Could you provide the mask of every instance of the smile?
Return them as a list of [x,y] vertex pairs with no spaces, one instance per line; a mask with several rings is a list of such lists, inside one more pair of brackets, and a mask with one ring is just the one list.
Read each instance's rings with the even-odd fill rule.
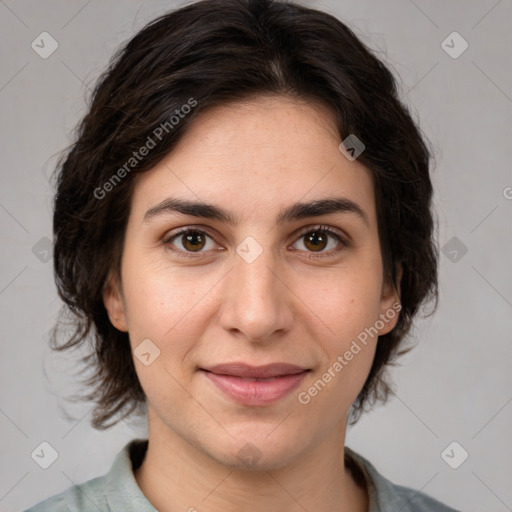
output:
[[264,406],[272,403],[284,397],[297,388],[310,370],[301,368],[297,366],[278,363],[261,367],[253,367],[241,364],[219,365],[210,369],[201,369],[202,373],[225,395],[239,403],[250,406]]

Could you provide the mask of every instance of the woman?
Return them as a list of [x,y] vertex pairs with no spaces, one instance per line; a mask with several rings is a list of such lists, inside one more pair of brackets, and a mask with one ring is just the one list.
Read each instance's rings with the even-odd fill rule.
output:
[[391,483],[366,459],[344,446],[346,427],[377,401],[385,401],[389,390],[383,372],[397,354],[421,304],[437,297],[437,253],[433,239],[429,152],[419,130],[398,98],[393,75],[342,22],[325,13],[291,3],[266,0],[203,0],[169,13],[148,24],[116,56],[96,87],[88,114],[81,123],[76,142],[61,160],[54,214],[55,268],[59,294],[76,317],[74,334],[56,349],[65,350],[94,338],[94,351],[84,361],[95,369],[93,426],[102,430],[135,412],[148,415],[148,440],[133,440],[118,455],[108,474],[67,490],[35,506],[29,511],[287,511],[453,511],[425,494]]

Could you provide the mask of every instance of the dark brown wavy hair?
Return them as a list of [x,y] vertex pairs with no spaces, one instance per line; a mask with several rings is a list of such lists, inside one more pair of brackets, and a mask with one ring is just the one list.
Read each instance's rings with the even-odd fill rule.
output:
[[[61,318],[52,332],[51,348],[58,351],[88,345],[88,353],[80,359],[91,373],[84,383],[91,392],[79,398],[95,402],[92,418],[93,428],[107,429],[136,412],[140,414],[147,400],[136,374],[127,334],[112,327],[101,296],[109,271],[119,276],[120,261],[135,177],[159,163],[177,144],[193,120],[208,107],[267,94],[276,94],[325,104],[335,116],[341,140],[354,133],[367,147],[358,160],[373,172],[379,232],[385,276],[396,284],[397,263],[403,268],[400,290],[402,308],[396,328],[379,338],[376,353],[369,375],[351,410],[352,425],[376,401],[386,402],[391,388],[384,378],[385,367],[410,348],[398,351],[421,305],[432,299],[437,306],[437,247],[433,239],[434,225],[431,208],[432,188],[429,172],[431,152],[405,105],[401,102],[393,74],[347,26],[332,15],[291,2],[270,0],[202,0],[176,9],[150,22],[114,55],[106,71],[100,76],[88,103],[88,111],[76,129],[75,141],[61,156],[57,164],[57,190],[54,203],[54,272],[59,295],[65,303]],[[171,129],[164,130],[160,142],[130,168],[125,165],[159,127],[170,120],[192,97],[198,104]],[[65,344],[58,343],[65,318],[71,330],[65,331]]]

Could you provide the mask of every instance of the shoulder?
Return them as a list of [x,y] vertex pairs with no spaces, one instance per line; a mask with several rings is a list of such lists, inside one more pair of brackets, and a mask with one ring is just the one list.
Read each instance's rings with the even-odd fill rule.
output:
[[133,468],[140,464],[145,454],[147,447],[147,440],[141,439],[135,439],[125,445],[117,455],[108,473],[103,476],[92,479],[78,485],[74,485],[65,490],[38,503],[23,512],[85,512],[120,511],[155,512],[155,510],[147,500],[138,486],[134,477]]
[[461,512],[441,502],[426,494],[408,487],[393,484],[390,482],[396,493],[397,498],[402,505],[402,512]]
[[105,498],[105,486],[106,476],[93,479],[81,484],[72,486],[60,493],[50,497],[23,512],[85,512],[103,510],[108,510]]
[[375,467],[365,458],[347,447],[345,447],[345,452],[348,459],[353,466],[355,461],[356,470],[361,472],[368,490],[370,505],[369,512],[395,512],[399,510],[402,512],[461,512],[444,504],[432,497],[424,493],[405,486],[397,485],[392,482],[379,473]]

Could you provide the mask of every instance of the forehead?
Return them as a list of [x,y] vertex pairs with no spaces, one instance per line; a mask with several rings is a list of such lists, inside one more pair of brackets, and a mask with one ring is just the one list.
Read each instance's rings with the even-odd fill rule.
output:
[[136,183],[132,203],[139,216],[146,210],[169,196],[206,201],[210,203],[227,205],[236,213],[254,219],[298,201],[309,201],[331,196],[344,197],[363,205],[370,219],[375,215],[373,184],[370,172],[359,161],[349,161],[339,150],[340,139],[333,113],[321,103],[300,101],[282,97],[269,96],[251,99],[241,102],[211,107],[199,114],[172,152],[152,169],[139,176]]

